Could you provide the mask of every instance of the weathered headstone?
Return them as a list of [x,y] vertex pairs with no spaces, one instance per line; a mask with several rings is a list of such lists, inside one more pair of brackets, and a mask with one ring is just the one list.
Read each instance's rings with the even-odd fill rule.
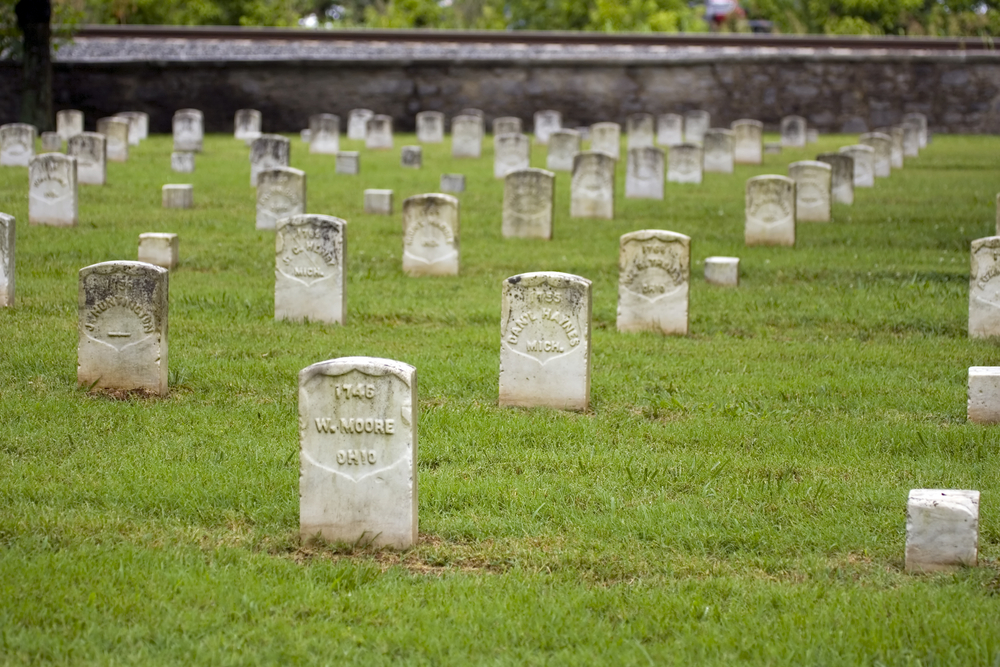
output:
[[971,268],[969,298],[969,337],[974,338],[983,338],[1000,336],[1000,235],[976,239],[971,242]]
[[195,153],[191,152],[173,152],[171,155],[171,170],[178,173],[193,173],[195,170]]
[[162,204],[163,208],[172,209],[188,209],[193,208],[193,184],[165,184],[162,188]]
[[664,195],[665,171],[665,153],[663,149],[657,147],[650,146],[638,148],[629,148],[627,155],[627,163],[625,197],[629,198],[662,200]]
[[393,120],[391,116],[380,114],[376,114],[367,122],[367,133],[365,141],[366,148],[372,150],[389,150],[393,148]]
[[129,146],[128,142],[129,124],[127,120],[115,117],[107,117],[97,120],[97,132],[106,136],[106,156],[108,161],[119,162],[124,162],[128,160]]
[[531,140],[527,135],[519,134],[494,135],[494,178],[504,178],[508,172],[515,170],[526,169],[530,167],[530,160]]
[[442,174],[440,181],[440,191],[447,193],[460,193],[465,191],[465,176],[462,174]]
[[975,490],[935,489],[912,489],[909,494],[907,504],[905,570],[912,573],[922,573],[957,570],[963,567],[974,567],[978,565],[979,519],[980,492]]
[[204,131],[203,116],[201,111],[193,109],[183,109],[175,112],[172,119],[173,150],[177,152],[201,152],[203,144]]
[[356,151],[340,151],[336,154],[335,165],[335,173],[341,174],[358,175],[360,172],[360,154]]
[[459,275],[459,200],[451,195],[433,193],[413,196],[403,201],[403,255],[402,266],[404,273],[412,276],[435,275]]
[[549,110],[538,111],[534,115],[534,131],[535,141],[540,144],[546,145],[552,132],[562,129],[562,116],[559,111]]
[[367,136],[367,122],[375,115],[373,111],[368,109],[354,109],[349,112],[347,128],[347,138],[351,140],[365,140]]
[[652,331],[665,334],[687,334],[690,273],[691,238],[685,235],[661,230],[643,230],[626,234],[620,237],[617,327],[619,332]]
[[732,130],[709,128],[703,136],[703,172],[724,173],[734,173],[734,154],[735,136]]
[[780,142],[765,142],[763,146],[763,150],[764,154],[782,154],[782,146]]
[[533,407],[537,406],[582,411],[589,408],[591,367],[590,361],[591,317],[592,305],[590,281],[578,276],[556,272],[538,272],[512,276],[502,282],[501,340],[499,386],[499,406]]
[[387,215],[392,215],[393,211],[393,190],[389,189],[364,189],[364,212],[368,214]]
[[276,167],[258,173],[256,217],[256,229],[275,229],[277,221],[284,218],[304,214],[306,210],[306,175],[303,171],[289,167]]
[[73,226],[77,225],[78,209],[77,165],[74,157],[56,153],[44,153],[33,158],[29,165],[29,223],[53,226]]
[[323,113],[310,116],[309,121],[310,140],[309,153],[314,154],[321,154],[336,155],[339,151],[340,130],[339,125],[339,116],[332,114]]
[[850,154],[844,153],[824,153],[818,155],[816,159],[831,166],[831,197],[833,203],[853,204],[854,198],[854,161]]
[[678,114],[669,113],[658,116],[657,125],[657,143],[660,145],[670,146],[684,143],[684,117]]
[[824,162],[816,161],[797,161],[789,165],[789,175],[796,183],[796,221],[827,222],[831,221],[832,197],[831,189],[832,177],[832,167]]
[[555,174],[546,170],[531,168],[509,171],[505,177],[502,217],[502,235],[508,238],[513,237],[547,239],[552,239],[552,229]]
[[166,269],[173,269],[177,266],[179,254],[179,244],[178,235],[173,233],[144,233],[139,235],[138,250],[138,261],[159,266]]
[[444,139],[444,130],[445,118],[443,113],[438,111],[421,111],[416,116],[416,132],[418,141],[422,143],[442,143]]
[[712,256],[705,259],[704,270],[704,275],[706,283],[714,285],[730,287],[737,287],[739,283],[739,258],[733,257]]
[[287,167],[290,163],[290,151],[291,141],[282,136],[271,134],[262,134],[251,141],[249,154],[250,170],[250,185],[256,188],[259,172],[276,167]]
[[22,123],[13,123],[0,126],[0,166],[18,166],[27,167],[35,154],[35,146],[36,130],[34,126]]
[[16,222],[14,217],[0,212],[0,307],[12,307],[15,303],[16,282],[15,278],[16,238]]
[[903,119],[903,123],[914,123],[918,129],[918,133],[919,149],[926,148],[928,141],[928,117],[922,113],[916,112],[904,114]]
[[44,152],[61,152],[63,140],[57,132],[44,132],[41,134],[42,150]]
[[401,150],[401,166],[405,168],[418,169],[422,168],[422,146],[403,146]]
[[700,145],[703,140],[704,134],[709,128],[711,124],[711,116],[708,111],[700,110],[694,110],[684,113],[684,121],[685,143],[691,143]]
[[807,140],[807,124],[805,118],[794,115],[783,117],[780,122],[780,133],[782,146],[789,147],[802,147],[806,146]]
[[133,146],[140,145],[142,138],[142,128],[140,116],[138,112],[122,112],[114,115],[115,118],[119,118],[124,120],[128,123],[128,128],[126,140],[128,145]]
[[968,372],[968,388],[967,419],[970,423],[989,424],[995,424],[1000,423],[1000,367],[969,367]]
[[523,134],[523,129],[522,119],[515,117],[502,117],[494,119],[492,126],[492,132],[495,137],[503,134]]
[[651,114],[645,113],[636,113],[628,116],[626,120],[627,149],[637,148],[652,147],[655,145],[655,119]]
[[747,246],[762,245],[795,246],[796,202],[796,188],[794,179],[777,175],[762,175],[748,179],[746,184],[745,205],[745,242]]
[[452,157],[461,158],[480,158],[482,149],[482,119],[478,117],[469,115],[461,115],[453,118],[451,127],[452,139]]
[[571,205],[570,216],[574,218],[593,218],[614,219],[615,160],[610,154],[600,151],[584,151],[575,156],[571,184]]
[[676,183],[697,184],[703,183],[703,150],[701,145],[690,143],[672,145],[668,148],[667,161],[667,181]]
[[854,187],[874,187],[875,171],[875,153],[873,147],[858,144],[839,148],[839,152],[848,155],[853,159],[854,167]]
[[92,265],[79,270],[79,305],[78,384],[90,389],[141,390],[164,397],[168,392],[168,270],[142,262],[114,261]]
[[913,121],[904,121],[902,126],[903,132],[903,152],[904,158],[919,156],[920,142],[920,124]]
[[242,140],[249,143],[262,135],[262,115],[260,111],[253,109],[240,109],[235,113],[234,122],[234,138],[238,140]]
[[57,132],[63,140],[68,141],[72,137],[84,131],[84,116],[81,110],[61,110],[56,113],[56,122]]
[[617,123],[607,122],[602,122],[591,125],[591,152],[599,151],[609,155],[615,160],[620,159],[620,137],[621,127]]
[[574,158],[581,150],[581,138],[578,131],[565,129],[551,133],[549,137],[548,152],[546,159],[546,167],[551,171],[572,171]]
[[67,154],[77,158],[77,171],[78,183],[92,185],[104,185],[106,181],[106,137],[98,133],[83,132],[73,136],[68,140]]
[[348,357],[316,363],[302,370],[299,375],[300,505],[300,538],[305,540],[318,535],[327,541],[366,546],[405,549],[416,545],[418,537],[417,442],[418,408],[416,368],[401,362],[367,357]]
[[275,291],[275,320],[310,321],[344,325],[346,316],[345,271],[346,222],[338,218],[322,215],[296,215],[278,220],[276,228]]
[[763,144],[762,140],[763,132],[763,123],[757,120],[749,119],[740,119],[730,124],[734,134],[734,161],[738,164],[761,164],[763,160]]
[[887,177],[891,175],[891,157],[892,139],[887,135],[880,133],[867,133],[861,135],[859,139],[859,144],[870,146],[874,151],[874,173],[875,177]]

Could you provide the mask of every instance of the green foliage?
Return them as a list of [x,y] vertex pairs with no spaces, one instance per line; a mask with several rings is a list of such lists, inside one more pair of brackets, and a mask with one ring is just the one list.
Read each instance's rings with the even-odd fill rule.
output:
[[682,0],[594,0],[594,5],[590,11],[588,29],[594,29],[606,32],[691,32],[705,29],[705,24],[698,10],[690,7]]
[[365,8],[364,13],[366,27],[379,28],[436,28],[441,27],[446,14],[445,10],[434,0],[388,0],[384,2],[377,2]]

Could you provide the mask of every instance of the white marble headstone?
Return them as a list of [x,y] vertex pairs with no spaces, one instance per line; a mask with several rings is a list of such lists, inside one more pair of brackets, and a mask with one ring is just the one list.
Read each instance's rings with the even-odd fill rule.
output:
[[440,191],[447,193],[460,193],[465,191],[465,176],[462,174],[442,174],[440,180]]
[[734,173],[734,154],[735,136],[732,130],[709,128],[703,136],[703,172],[726,173]]
[[443,113],[438,111],[421,111],[416,116],[416,128],[417,140],[422,143],[442,143],[444,139],[444,130],[445,118]]
[[162,207],[168,209],[188,209],[193,208],[193,184],[164,184],[161,189],[162,195]]
[[310,321],[344,325],[346,316],[345,277],[346,221],[335,217],[310,214],[292,216],[279,220],[276,227],[275,292],[275,320]]
[[0,212],[0,307],[12,307],[15,303],[16,282],[15,278],[16,238],[16,222],[14,217]]
[[875,157],[874,150],[871,146],[859,145],[840,147],[839,152],[849,155],[853,159],[854,165],[854,188],[874,187],[875,171]]
[[277,167],[288,167],[290,162],[290,140],[283,136],[271,134],[262,134],[251,141],[249,154],[250,170],[250,185],[256,188],[259,172]]
[[179,256],[179,242],[178,235],[173,233],[144,233],[139,235],[138,250],[138,261],[169,269],[176,268]]
[[128,145],[133,146],[139,145],[143,139],[142,118],[143,115],[138,112],[122,112],[114,115],[115,118],[119,118],[124,120],[128,123],[127,140]]
[[374,115],[374,111],[367,109],[352,109],[349,113],[348,117],[347,132],[347,138],[351,140],[365,140],[367,136],[367,123]]
[[658,116],[657,123],[657,144],[665,146],[670,146],[684,143],[684,117],[678,114],[669,113]]
[[653,147],[655,144],[655,119],[651,114],[645,113],[636,113],[628,116],[626,120],[627,149],[638,148]]
[[240,109],[235,113],[234,122],[234,138],[238,140],[249,142],[261,136],[262,132],[262,115],[260,111],[253,109]]
[[367,132],[365,142],[365,147],[370,150],[389,150],[393,148],[393,121],[392,117],[388,115],[376,114],[367,122]]
[[452,157],[461,158],[480,158],[482,149],[482,131],[483,125],[482,118],[470,115],[461,115],[453,118],[451,130],[452,136]]
[[77,165],[74,157],[56,153],[45,153],[34,157],[29,165],[29,223],[53,226],[73,226],[77,225],[78,209]]
[[256,218],[256,229],[275,229],[277,221],[283,218],[304,214],[306,210],[306,175],[303,171],[288,167],[277,167],[260,172],[258,176]]
[[707,284],[729,287],[738,287],[739,283],[739,266],[740,260],[736,257],[728,257],[715,256],[704,259],[704,277]]
[[745,242],[747,246],[762,245],[795,246],[796,204],[796,188],[794,179],[778,175],[762,175],[748,179],[745,194]]
[[451,195],[434,193],[413,196],[403,201],[403,251],[402,270],[409,276],[436,275],[459,275],[459,200]]
[[904,158],[913,157],[918,157],[920,148],[920,124],[910,119],[910,121],[904,121],[902,126],[903,132],[903,152]]
[[580,132],[564,129],[553,132],[549,137],[548,150],[546,161],[546,167],[551,171],[572,171],[574,158],[580,152],[581,144]]
[[526,134],[503,134],[494,136],[494,178],[504,178],[508,172],[516,170],[526,169],[530,167],[530,160],[531,140]]
[[643,230],[626,234],[620,237],[617,329],[622,332],[651,331],[666,334],[688,334],[688,315],[691,239],[686,235],[660,230]]
[[816,161],[797,161],[789,165],[789,175],[796,183],[796,221],[823,222],[831,221],[832,197],[832,167],[824,162]]
[[401,150],[401,166],[404,168],[418,169],[422,168],[422,146],[403,146]]
[[628,149],[627,157],[626,185],[625,192],[626,198],[663,200],[664,195],[665,171],[665,153],[663,149],[651,146]]
[[690,143],[672,145],[668,148],[667,161],[667,181],[676,183],[697,184],[703,183],[703,149],[701,145]]
[[854,198],[854,161],[850,154],[844,153],[824,153],[817,156],[817,161],[823,162],[831,166],[831,195],[833,203],[853,204]]
[[922,573],[957,570],[963,567],[977,567],[978,560],[980,491],[973,490],[941,489],[912,489],[909,494],[907,503],[906,530],[905,571],[913,573]]
[[540,144],[546,145],[552,132],[562,129],[562,116],[559,111],[549,110],[543,110],[534,113],[534,131],[535,141]]
[[84,131],[84,116],[81,110],[61,110],[56,113],[56,122],[57,132],[63,140],[67,141],[72,137]]
[[340,151],[336,154],[335,163],[335,173],[341,174],[356,175],[360,174],[360,154],[356,151]]
[[874,151],[874,173],[875,177],[887,177],[891,175],[891,163],[892,139],[887,135],[880,133],[867,133],[861,135],[859,139],[859,144],[870,146]]
[[108,161],[117,162],[124,162],[128,160],[129,148],[128,138],[129,134],[129,124],[127,120],[116,117],[108,117],[97,120],[97,132],[106,136],[106,156]]
[[570,216],[574,218],[593,218],[614,219],[615,169],[616,161],[610,154],[600,151],[584,151],[575,156],[571,184],[571,203]]
[[183,109],[175,112],[172,119],[172,129],[174,146],[173,150],[177,152],[201,152],[203,144],[204,130],[203,115],[201,111],[193,109]]
[[13,123],[0,126],[0,166],[18,166],[27,167],[35,154],[36,129],[32,125],[20,123]]
[[77,158],[77,173],[78,183],[90,185],[104,185],[106,181],[106,138],[99,133],[83,132],[73,136],[68,140],[67,154]]
[[340,129],[339,125],[340,121],[339,116],[332,114],[322,113],[310,116],[309,121],[310,141],[309,150],[310,154],[319,154],[336,155],[339,151]]
[[178,173],[193,173],[195,170],[195,153],[191,152],[173,152],[171,155],[171,170]]
[[968,386],[967,419],[969,423],[988,424],[995,424],[1000,423],[1000,367],[969,367],[968,372]]
[[916,112],[904,114],[903,119],[904,123],[914,123],[918,129],[918,144],[920,149],[925,148],[928,142],[928,117],[922,113]]
[[492,132],[494,136],[505,134],[523,134],[523,124],[521,119],[516,117],[500,117],[495,119],[492,124]]
[[763,123],[757,120],[749,119],[740,119],[730,124],[734,134],[734,161],[738,164],[762,164],[763,144],[762,140],[763,132]]
[[364,189],[364,211],[366,214],[385,215],[393,215],[393,201],[394,191],[391,189]]
[[807,140],[807,124],[804,117],[793,115],[783,117],[780,122],[780,128],[781,144],[786,147],[802,147],[806,146]]
[[970,338],[983,338],[1000,336],[1000,236],[991,236],[971,241],[971,266],[969,296],[969,326],[968,332]]
[[591,125],[590,132],[591,152],[602,152],[609,155],[615,160],[620,159],[620,139],[621,127],[617,123],[607,122],[602,122]]
[[41,134],[42,152],[61,152],[63,140],[57,132],[44,132]]
[[694,110],[684,113],[684,121],[685,143],[701,144],[705,133],[709,128],[711,124],[711,116],[708,111],[700,110]]
[[552,229],[555,173],[531,167],[508,172],[505,178],[502,218],[502,236],[509,237],[552,239]]

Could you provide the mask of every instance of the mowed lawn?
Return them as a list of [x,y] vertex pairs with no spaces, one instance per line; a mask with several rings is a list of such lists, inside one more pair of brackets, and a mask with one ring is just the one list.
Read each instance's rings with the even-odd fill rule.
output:
[[[347,220],[348,320],[345,326],[274,322],[274,232],[257,231],[246,146],[227,135],[211,135],[192,175],[170,172],[171,137],[154,135],[108,171],[107,187],[80,186],[80,226],[60,229],[27,225],[27,169],[0,168],[0,210],[17,217],[17,304],[0,312],[0,664],[229,665],[273,664],[684,665],[723,664],[1000,665],[1000,428],[966,423],[966,380],[970,365],[1000,365],[1000,345],[967,337],[970,240],[995,234],[995,197],[1000,188],[1000,137],[936,136],[919,157],[835,210],[832,224],[800,224],[795,249],[743,246],[745,179],[856,142],[857,136],[822,136],[819,144],[765,156],[765,165],[706,175],[703,186],[667,185],[665,201],[624,200],[624,160],[618,165],[615,221],[569,219],[569,174],[558,174],[552,242],[501,238],[502,182],[493,178],[490,138],[480,160],[452,160],[449,143],[425,146],[422,170],[401,169],[399,148],[415,138],[399,134],[393,151],[374,152],[342,139],[342,148],[362,150],[360,176],[335,175],[333,157],[314,155],[294,136],[291,165],[308,173],[308,211]],[[297,372],[316,361],[351,355],[386,357],[414,365],[419,375],[419,545],[402,553],[300,541],[298,534]],[[169,399],[117,400],[76,388],[77,271],[90,263],[135,259],[142,232],[179,233],[181,263],[170,275]],[[592,407],[588,413],[498,408],[501,280],[539,269],[573,273],[593,280]],[[692,236],[691,334],[684,337],[616,333],[618,236],[639,229],[664,229]],[[903,573],[906,497],[912,488],[980,489],[980,567],[926,577]],[[461,203],[461,275],[447,278],[408,278],[401,273],[401,202],[410,195],[437,191],[441,173],[466,174]],[[739,289],[712,287],[703,280],[703,260],[717,254],[742,258]],[[160,188],[164,183],[194,183],[194,210],[162,210]],[[395,216],[364,215],[364,188],[394,189]],[[532,165],[545,166],[545,148],[533,148]]]

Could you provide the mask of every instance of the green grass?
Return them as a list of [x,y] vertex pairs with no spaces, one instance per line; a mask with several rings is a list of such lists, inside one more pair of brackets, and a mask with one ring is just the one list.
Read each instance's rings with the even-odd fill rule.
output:
[[[128,164],[110,164],[107,187],[81,187],[80,225],[72,230],[28,226],[26,169],[0,169],[0,210],[18,217],[17,306],[0,312],[0,664],[535,664],[666,665],[729,664],[1000,665],[1000,432],[965,422],[967,367],[1000,364],[1000,344],[966,338],[970,240],[994,234],[1000,137],[940,136],[903,170],[857,193],[854,206],[835,205],[833,224],[800,224],[796,249],[743,246],[743,182],[754,174],[787,172],[787,164],[855,141],[833,135],[730,175],[707,174],[702,187],[669,185],[663,202],[624,200],[624,163],[618,173],[616,221],[570,220],[568,174],[557,175],[555,237],[550,243],[500,238],[501,183],[492,178],[492,149],[479,161],[452,161],[448,144],[425,146],[422,171],[399,168],[400,135],[394,152],[363,152],[361,176],[335,175],[332,156],[312,156],[293,138],[292,165],[308,173],[308,210],[348,220],[348,322],[345,327],[273,322],[273,233],[256,231],[246,147],[227,136],[210,136],[191,176],[169,171],[170,138],[157,135],[135,148]],[[298,542],[296,374],[310,363],[347,355],[385,356],[415,365],[420,378],[419,545],[403,553]],[[75,387],[77,270],[100,260],[135,259],[140,232],[178,232],[182,262],[170,278],[170,398],[115,401]],[[498,408],[500,281],[536,269],[566,271],[593,280],[592,410],[584,414]],[[692,236],[691,336],[619,335],[615,329],[618,236],[648,227]],[[411,279],[401,273],[400,218],[364,215],[362,189],[393,188],[397,199],[436,190],[445,171],[468,175],[461,201],[461,276]],[[907,492],[924,486],[981,490],[980,567],[951,574],[913,577],[902,572]],[[740,289],[712,288],[702,279],[703,259],[713,254],[742,257]],[[194,211],[160,209],[161,184],[194,183]],[[544,149],[535,148],[533,165],[544,166]]]

